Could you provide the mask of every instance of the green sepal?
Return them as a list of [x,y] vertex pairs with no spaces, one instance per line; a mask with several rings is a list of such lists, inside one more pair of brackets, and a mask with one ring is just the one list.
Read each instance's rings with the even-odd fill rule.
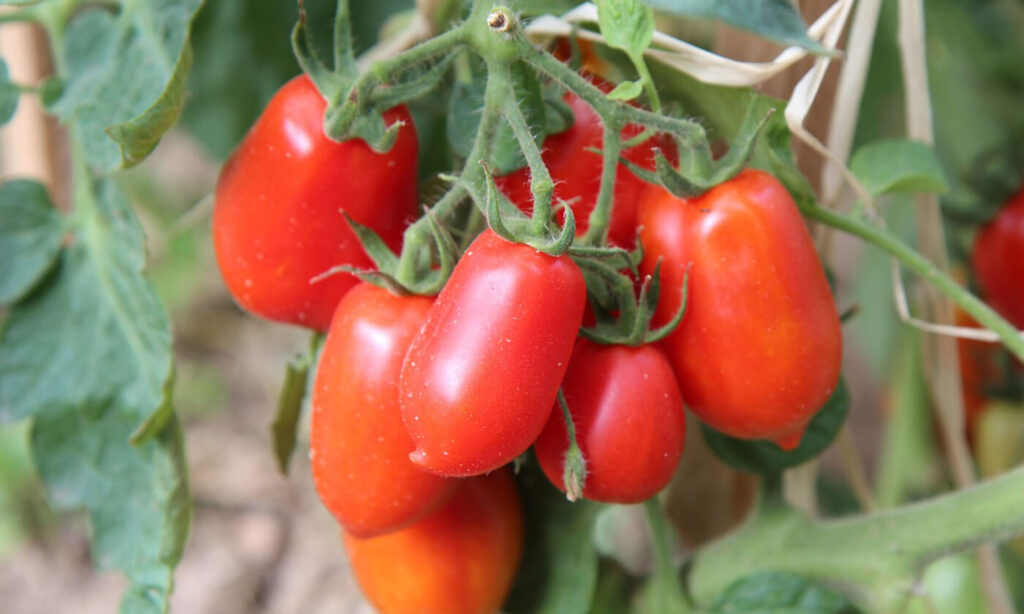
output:
[[407,81],[374,92],[370,98],[370,102],[375,108],[387,109],[420,97],[432,90],[443,80],[449,68],[457,54],[453,52],[444,56],[427,69]]
[[[380,238],[378,234],[368,227],[358,223],[343,211],[344,218],[359,240],[364,250],[379,270],[386,271],[394,271],[398,262],[398,258],[387,244]],[[313,279],[319,280],[319,276]]]
[[[665,338],[675,330],[681,322],[685,313],[688,301],[688,287],[691,265],[687,265],[684,275],[682,293],[679,307],[671,320],[662,326],[649,331],[644,340],[647,344],[657,342]],[[659,294],[659,280],[655,279],[654,286],[648,296],[652,304],[653,308],[656,308]],[[658,277],[661,262],[659,258],[659,262],[655,272],[655,277]]]

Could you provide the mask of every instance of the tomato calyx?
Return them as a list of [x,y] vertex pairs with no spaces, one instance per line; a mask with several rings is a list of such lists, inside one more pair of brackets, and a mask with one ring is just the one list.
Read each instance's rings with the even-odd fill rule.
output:
[[660,184],[676,197],[689,198],[700,196],[712,188],[733,178],[744,169],[752,154],[760,133],[774,113],[774,107],[762,116],[758,115],[754,103],[750,103],[739,131],[725,154],[716,159],[707,140],[703,139],[695,143],[688,143],[676,138],[676,147],[678,158],[678,167],[674,166],[661,148],[654,151],[655,172],[649,171],[623,158],[622,162],[636,175],[647,182]]
[[578,443],[575,426],[563,390],[559,388],[557,399],[562,412],[567,438],[569,443],[564,455],[564,463],[562,479],[565,486],[566,498],[573,503],[581,497],[585,487],[587,474],[586,460]]

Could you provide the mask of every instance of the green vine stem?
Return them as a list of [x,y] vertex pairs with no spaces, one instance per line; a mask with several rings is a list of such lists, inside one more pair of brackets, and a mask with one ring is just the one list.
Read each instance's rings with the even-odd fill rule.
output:
[[563,392],[560,387],[557,397],[563,416],[568,443],[565,455],[563,475],[563,483],[568,501],[575,501],[582,496],[586,478],[586,470],[585,459],[578,444],[575,426],[566,400]]
[[655,566],[647,599],[656,602],[647,604],[647,611],[656,612],[671,612],[682,614],[691,611],[676,569],[671,560],[670,546],[675,540],[661,503],[656,496],[644,502],[644,508],[651,534]]
[[622,147],[618,126],[606,123],[604,127],[602,143],[602,172],[597,200],[588,220],[588,227],[582,241],[584,245],[600,246],[605,244],[611,219],[614,192],[618,169],[618,161]]
[[802,201],[799,205],[802,212],[809,217],[856,236],[886,251],[923,278],[935,286],[981,324],[996,333],[1007,348],[1019,359],[1024,361],[1024,341],[1017,329],[987,305],[961,286],[948,275],[915,250],[884,229],[862,220]]
[[844,590],[870,611],[899,612],[914,583],[928,564],[943,556],[972,549],[984,543],[1005,539],[1024,532],[1024,466],[968,489],[886,511],[839,520],[814,521],[787,507],[765,509],[737,531],[701,550],[695,558],[689,579],[691,593],[698,604],[705,604],[739,578],[763,570],[787,571],[832,584]]

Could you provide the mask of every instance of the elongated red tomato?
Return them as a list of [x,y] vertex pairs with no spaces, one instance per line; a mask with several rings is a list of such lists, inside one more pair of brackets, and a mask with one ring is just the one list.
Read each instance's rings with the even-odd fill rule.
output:
[[[573,125],[565,131],[547,137],[543,144],[542,157],[555,183],[554,198],[569,201],[576,220],[578,236],[586,232],[590,214],[596,205],[601,179],[602,155],[590,148],[600,149],[603,142],[603,125],[599,116],[581,99],[573,93],[566,93],[564,100],[572,110],[575,117]],[[612,214],[608,234],[610,242],[623,247],[632,247],[636,240],[638,199],[648,184],[637,177],[622,164],[617,171]],[[523,168],[496,179],[496,184],[511,201],[527,213],[532,211],[533,196],[530,190],[530,173],[528,168]],[[652,138],[623,152],[623,157],[644,168],[654,169],[654,147],[659,144],[667,151],[672,149],[671,143]],[[624,139],[635,136],[642,131],[636,126],[629,126],[623,132]],[[599,86],[609,92],[612,87],[594,77]]]
[[973,270],[988,303],[1018,328],[1024,329],[1024,236],[1024,188],[1021,188],[1000,210],[992,220],[981,228],[975,240],[972,256]]
[[797,446],[807,423],[832,393],[840,373],[842,339],[838,316],[824,272],[804,223],[790,195],[774,177],[758,170],[747,170],[696,199],[678,199],[661,188],[651,188],[640,207],[640,219],[644,249],[643,273],[652,273],[658,258],[663,258],[662,287],[656,321],[665,323],[680,305],[684,269],[692,262],[687,309],[681,325],[663,342],[678,378],[685,402],[703,420],[716,429],[738,438],[773,440],[786,450]]
[[396,107],[384,115],[388,123],[403,122],[394,146],[385,155],[374,152],[361,139],[337,143],[324,136],[322,125],[326,102],[304,74],[282,86],[222,170],[216,187],[213,217],[213,238],[218,264],[225,283],[236,301],[247,310],[269,319],[326,331],[335,307],[357,279],[349,274],[337,274],[312,285],[309,280],[339,264],[370,267],[372,263],[342,216],[342,209],[358,222],[373,229],[393,248],[399,247],[405,224],[417,215],[417,139],[410,115],[404,107]]
[[[598,502],[635,503],[649,499],[663,489],[671,479],[682,454],[685,440],[685,422],[682,397],[671,366],[662,349],[656,346],[602,346],[580,338],[575,346],[562,387],[576,431],[576,437],[586,463],[586,480],[582,496]],[[563,414],[557,404],[535,445],[536,455],[546,476],[558,489],[566,491],[563,479],[564,458],[568,443]]]
[[311,461],[315,486],[325,505],[352,535],[367,537],[398,529],[424,516],[436,508],[454,491],[456,481],[424,472],[412,465],[408,456],[414,446],[403,425],[399,407],[398,384],[402,361],[412,339],[423,323],[433,301],[427,297],[407,296],[399,297],[373,285],[362,283],[349,292],[338,306],[324,345],[317,370],[312,400]]
[[431,515],[406,529],[384,536],[363,540],[345,534],[344,539],[352,569],[365,595],[381,614],[491,614],[499,609],[510,591],[521,556],[523,537],[523,523],[521,506],[514,482],[507,469],[465,480],[448,503]]
[[487,229],[470,245],[429,313],[427,321],[414,340],[403,365],[400,384],[403,420],[417,447],[411,460],[428,471],[449,476],[466,476],[488,472],[507,463],[529,447],[543,428],[556,396],[582,317],[586,295],[582,273],[569,256],[551,257],[522,244],[509,243]]

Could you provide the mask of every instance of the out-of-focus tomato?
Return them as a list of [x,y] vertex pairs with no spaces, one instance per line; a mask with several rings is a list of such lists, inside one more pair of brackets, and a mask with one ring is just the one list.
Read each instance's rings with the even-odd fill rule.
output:
[[403,425],[399,407],[398,386],[401,365],[411,340],[420,329],[433,302],[431,298],[412,296],[399,297],[373,285],[362,283],[349,292],[338,306],[321,354],[313,390],[310,453],[315,486],[325,505],[352,535],[369,537],[400,528],[422,517],[437,507],[453,492],[457,482],[424,472],[413,465],[407,456],[415,448]]
[[1024,231],[1024,187],[1001,208],[993,219],[981,228],[975,240],[972,256],[973,271],[983,291],[987,302],[1018,328],[1024,328]]
[[450,500],[436,512],[415,524],[398,532],[362,541],[345,533],[344,539],[353,571],[368,600],[383,614],[490,614],[498,610],[510,591],[522,552],[523,526],[521,503],[513,479],[506,469],[489,474],[465,480]]
[[651,275],[660,257],[662,286],[656,322],[665,323],[679,308],[686,267],[692,264],[686,312],[681,324],[663,343],[675,370],[686,404],[711,427],[738,438],[773,440],[786,450],[796,447],[809,420],[826,401],[836,385],[840,370],[842,341],[839,319],[827,280],[806,227],[790,195],[775,178],[761,171],[747,170],[697,198],[681,199],[653,185],[640,206],[641,242],[645,249],[642,271]]
[[416,465],[440,475],[463,476],[480,474],[498,468],[528,449],[545,425],[569,360],[587,299],[583,274],[568,255],[552,257],[525,245],[508,242],[487,229],[470,245],[431,309],[427,321],[409,349],[402,370],[400,386],[403,420],[417,447],[411,458]]
[[[576,345],[562,387],[576,431],[576,437],[586,463],[586,482],[582,493],[585,498],[601,502],[634,503],[646,500],[658,493],[671,479],[682,454],[685,441],[685,422],[682,397],[670,364],[660,348],[651,344],[635,347],[612,345],[604,347],[581,338]],[[535,450],[543,471],[554,485],[564,491],[563,474],[565,452],[569,444],[562,412],[557,404],[535,446]]]
[[236,301],[245,309],[269,319],[326,331],[337,303],[358,280],[349,274],[335,274],[313,285],[310,280],[337,265],[346,264],[368,269],[372,264],[341,212],[377,232],[393,248],[399,247],[405,224],[416,216],[418,182],[417,173],[417,138],[411,117],[405,107],[397,107],[384,114],[387,123],[403,122],[394,146],[385,154],[376,153],[360,139],[336,143],[322,132],[326,102],[306,75],[302,75],[285,84],[270,101],[269,105],[222,169],[215,192],[213,218],[213,239],[218,264],[224,281]]

